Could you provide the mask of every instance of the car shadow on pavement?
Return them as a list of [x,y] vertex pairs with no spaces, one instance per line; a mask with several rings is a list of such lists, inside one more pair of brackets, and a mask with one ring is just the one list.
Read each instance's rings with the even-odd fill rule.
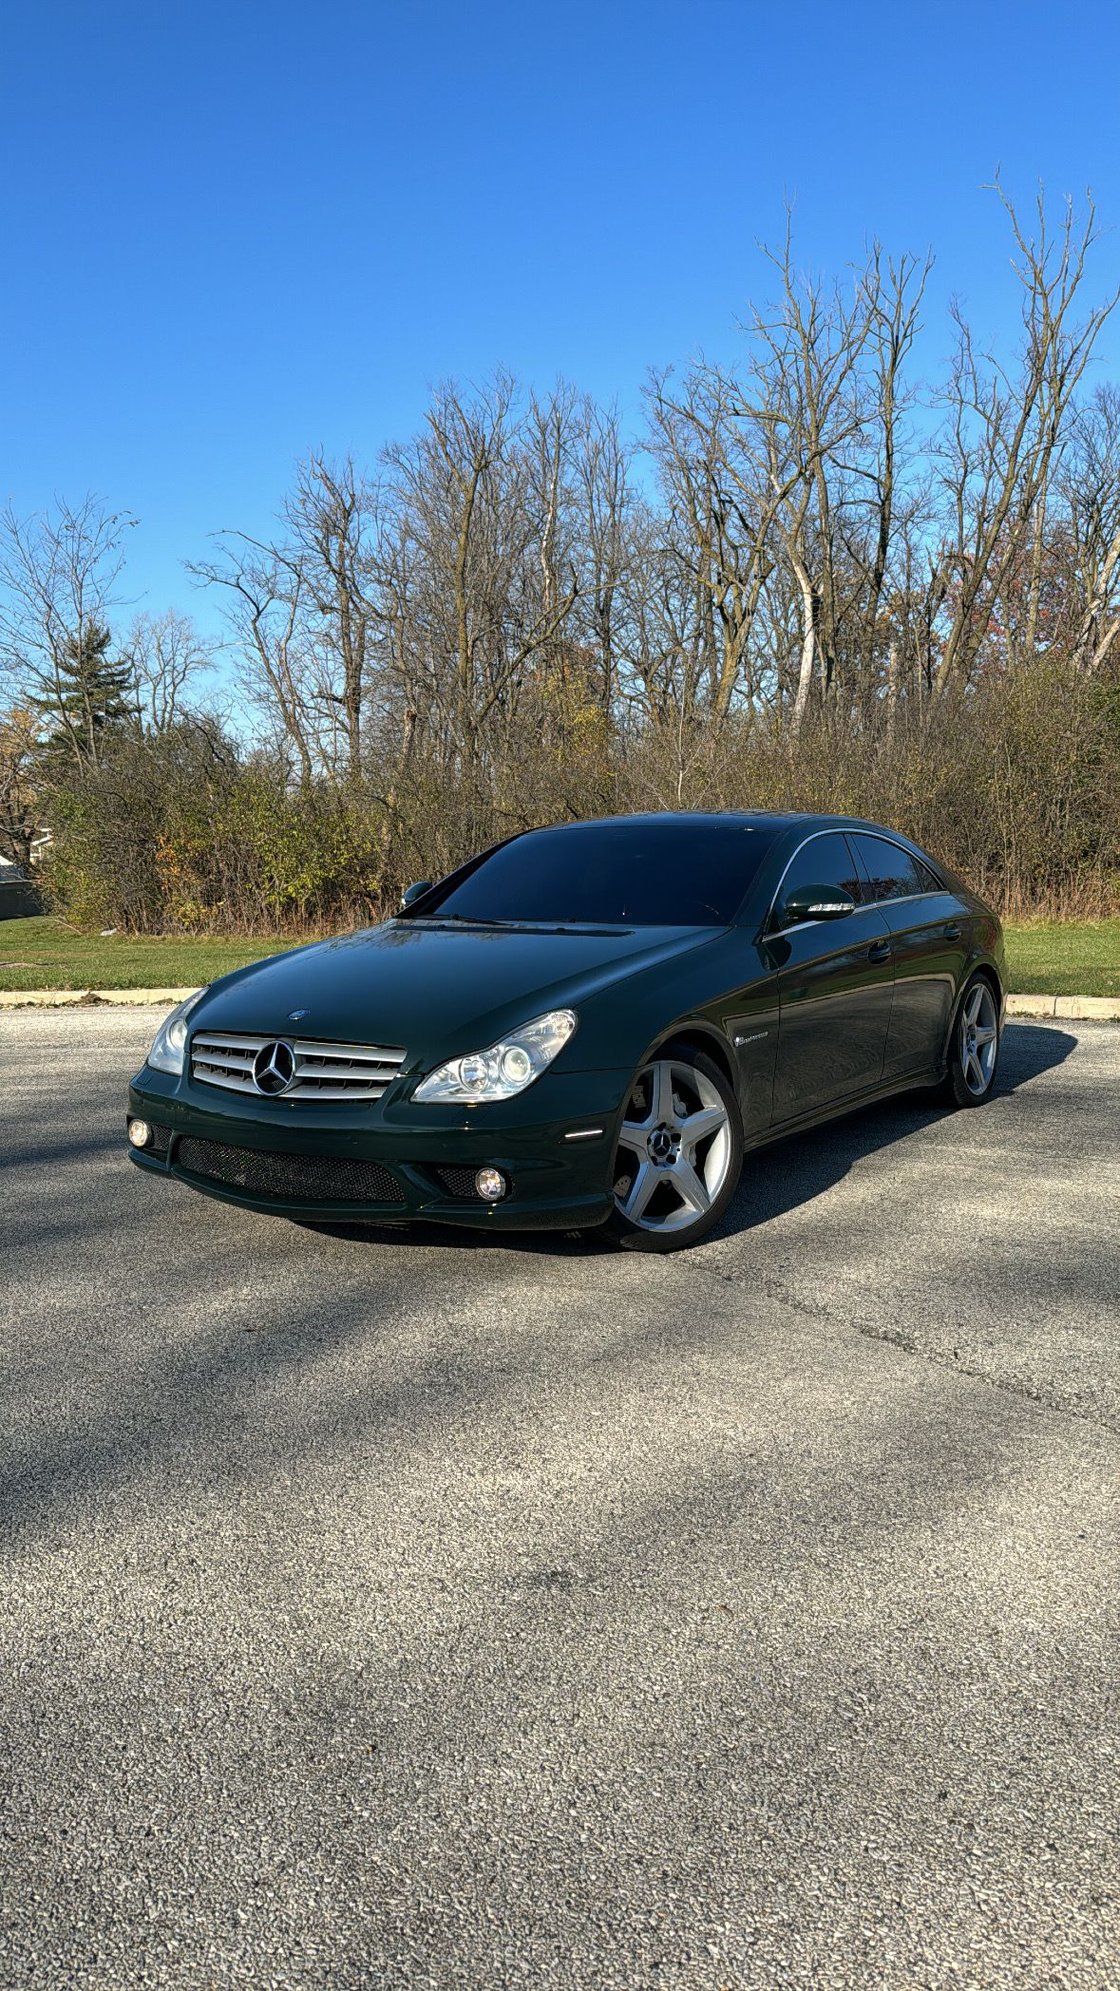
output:
[[3,1151],[4,1165],[12,1170],[49,1164],[55,1166],[104,1156],[119,1156],[122,1144],[119,1128],[112,1127],[81,1133],[53,1129],[6,1144]]
[[[790,1134],[764,1149],[746,1157],[741,1185],[726,1215],[712,1235],[715,1239],[733,1237],[757,1228],[814,1199],[839,1183],[859,1161],[946,1121],[968,1118],[928,1091],[914,1090],[852,1111],[848,1115],[799,1134]],[[1066,1031],[1034,1025],[1009,1024],[1004,1034],[998,1078],[992,1102],[994,1108],[1046,1072],[1066,1061],[1077,1041]]]
[[[947,1108],[929,1093],[913,1091],[863,1107],[804,1133],[792,1133],[746,1157],[741,1184],[723,1220],[711,1235],[716,1240],[747,1232],[816,1197],[839,1182],[860,1159],[911,1136],[947,1117]],[[432,1223],[376,1225],[314,1222],[299,1225],[321,1235],[361,1244],[492,1250],[572,1257],[615,1251],[611,1242],[601,1231],[482,1231]],[[1010,1096],[1067,1059],[1078,1041],[1070,1032],[1040,1023],[1011,1023],[1004,1029],[995,1098]],[[765,1167],[755,1167],[756,1154],[765,1158]]]

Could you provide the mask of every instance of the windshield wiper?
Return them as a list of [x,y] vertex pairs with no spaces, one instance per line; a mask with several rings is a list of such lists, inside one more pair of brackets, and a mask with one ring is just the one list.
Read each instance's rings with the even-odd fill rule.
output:
[[497,928],[506,927],[512,924],[508,921],[498,920],[457,912],[442,913],[437,911],[426,915],[412,915],[413,923],[438,924],[458,923],[475,927]]

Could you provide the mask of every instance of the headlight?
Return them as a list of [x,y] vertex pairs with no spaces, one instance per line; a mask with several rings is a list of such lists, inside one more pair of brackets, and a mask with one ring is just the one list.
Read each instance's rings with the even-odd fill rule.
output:
[[486,1050],[469,1053],[434,1070],[418,1087],[413,1097],[419,1102],[479,1102],[503,1100],[520,1093],[542,1074],[577,1028],[577,1015],[571,1010],[557,1010],[529,1022]]
[[187,1018],[206,991],[200,990],[175,1008],[160,1027],[149,1051],[146,1062],[151,1068],[175,1075],[181,1074],[183,1069],[187,1032]]

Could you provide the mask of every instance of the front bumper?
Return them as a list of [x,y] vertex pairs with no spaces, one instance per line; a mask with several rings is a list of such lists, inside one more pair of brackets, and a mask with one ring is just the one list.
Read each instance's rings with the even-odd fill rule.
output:
[[[617,1128],[633,1076],[626,1070],[544,1075],[516,1099],[471,1107],[420,1106],[390,1093],[377,1103],[308,1104],[261,1099],[247,1113],[244,1098],[203,1088],[145,1066],[128,1090],[128,1118],[143,1118],[158,1131],[158,1151],[128,1149],[137,1166],[238,1206],[301,1220],[457,1223],[487,1229],[571,1228],[602,1223],[612,1208],[611,1178]],[[500,1168],[511,1184],[506,1198],[488,1205],[472,1190],[473,1173],[482,1166]]]

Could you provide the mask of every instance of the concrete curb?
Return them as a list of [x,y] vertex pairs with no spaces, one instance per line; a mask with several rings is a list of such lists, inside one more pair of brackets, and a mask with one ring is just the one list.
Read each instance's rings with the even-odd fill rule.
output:
[[[194,988],[181,988],[32,991],[0,991],[0,1009],[111,1006],[162,1006],[170,1008],[196,992]],[[1007,997],[1007,1013],[1013,1017],[1077,1020],[1120,1021],[1120,997],[1080,996],[1058,996],[1046,994],[1012,994]]]
[[170,1008],[197,992],[193,986],[180,988],[75,990],[0,991],[0,1010],[28,1007],[45,1008],[112,1006],[162,1006]]
[[1006,1008],[1011,1016],[1083,1020],[1120,1021],[1120,997],[1080,996],[1057,996],[1040,994],[1008,995]]

